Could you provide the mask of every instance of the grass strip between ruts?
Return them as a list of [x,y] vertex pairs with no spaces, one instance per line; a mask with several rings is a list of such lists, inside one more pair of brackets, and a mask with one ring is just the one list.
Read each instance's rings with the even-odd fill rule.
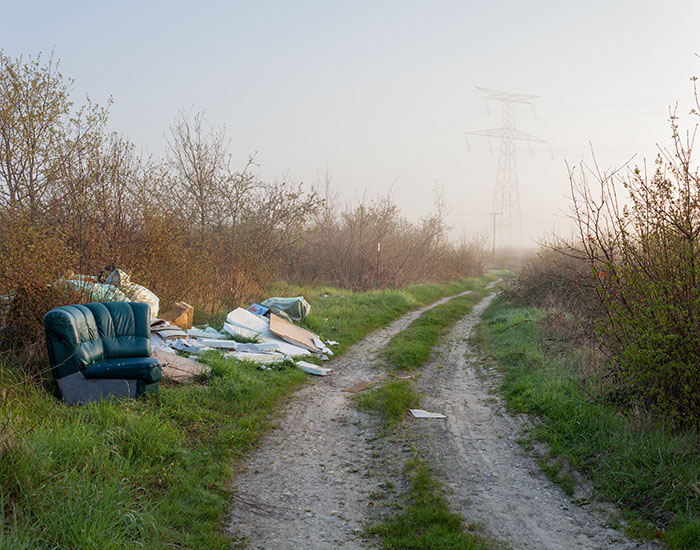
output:
[[[408,462],[403,472],[411,489],[406,494],[402,495],[399,510],[366,529],[369,535],[379,536],[383,547],[388,550],[487,550],[502,547],[497,543],[465,528],[462,517],[450,510],[442,485],[435,478],[426,462],[416,458]],[[430,357],[432,349],[449,329],[472,310],[474,305],[490,292],[482,288],[469,294],[454,298],[443,304],[425,312],[391,340],[385,351],[385,356],[397,371],[418,368],[426,363]],[[357,404],[360,410],[375,411],[380,415],[384,433],[397,429],[410,408],[416,408],[420,402],[420,395],[414,388],[411,381],[390,376],[384,385],[357,397]]]

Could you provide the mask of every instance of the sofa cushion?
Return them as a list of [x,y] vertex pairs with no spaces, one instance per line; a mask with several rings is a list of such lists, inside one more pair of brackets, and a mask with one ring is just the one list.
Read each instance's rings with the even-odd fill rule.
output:
[[83,370],[82,373],[87,379],[133,379],[142,380],[147,384],[155,383],[161,380],[162,374],[160,363],[157,359],[150,357],[127,357],[125,358],[119,358],[105,359]]
[[94,363],[103,359],[104,355],[104,346],[99,337],[99,331],[93,315],[90,309],[83,305],[72,305],[56,308],[47,313],[44,319],[48,352],[53,368],[54,376],[58,379],[81,370]]
[[150,341],[149,311],[148,304],[137,303],[107,302],[86,304],[95,318],[95,323],[104,346],[104,356],[109,359],[113,358],[150,356],[151,352]]

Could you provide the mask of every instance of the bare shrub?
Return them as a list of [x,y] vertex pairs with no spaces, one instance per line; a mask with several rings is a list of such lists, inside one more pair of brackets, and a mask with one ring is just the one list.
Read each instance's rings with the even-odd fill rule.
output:
[[700,182],[692,154],[696,128],[682,136],[678,128],[676,114],[672,111],[671,120],[674,148],[659,155],[650,174],[646,168],[625,169],[606,173],[594,167],[583,166],[570,171],[575,219],[578,223],[581,245],[604,317],[600,324],[601,333],[620,365],[621,375],[633,393],[659,412],[687,424],[696,424],[700,418],[700,331],[700,259],[698,238],[700,234]]
[[295,265],[289,268],[286,275],[292,279],[316,281],[348,288],[361,289],[402,286],[411,283],[472,276],[483,271],[485,240],[478,237],[470,239],[465,236],[455,244],[448,239],[449,227],[446,222],[447,211],[439,193],[436,199],[436,209],[417,223],[405,219],[390,193],[371,201],[366,195],[343,206],[339,205],[329,179],[326,179],[323,206],[308,227],[306,238]]
[[203,113],[180,112],[168,132],[166,153],[162,161],[137,154],[135,145],[123,136],[107,132],[108,110],[88,101],[80,107],[70,99],[71,80],[63,77],[54,58],[11,59],[0,52],[0,222],[3,228],[0,251],[0,328],[3,348],[43,353],[42,317],[52,306],[89,300],[87,293],[67,292],[52,284],[68,271],[94,275],[107,265],[116,265],[159,296],[163,308],[176,301],[187,300],[200,311],[214,313],[263,296],[265,287],[279,276],[359,288],[400,285],[412,282],[472,275],[482,271],[483,241],[466,239],[454,244],[447,240],[446,207],[438,195],[435,211],[416,224],[405,219],[389,195],[374,202],[364,198],[341,209],[333,200],[290,180],[263,181],[252,173],[253,158],[240,170],[231,169],[225,128],[209,123]]

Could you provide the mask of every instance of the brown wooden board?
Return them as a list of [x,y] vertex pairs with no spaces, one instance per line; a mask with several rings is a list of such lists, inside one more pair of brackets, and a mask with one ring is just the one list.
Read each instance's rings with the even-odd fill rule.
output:
[[192,328],[193,318],[193,306],[190,305],[184,302],[176,302],[173,307],[166,312],[161,314],[160,318],[173,324],[178,326],[183,329],[187,329]]
[[274,314],[270,314],[270,332],[290,343],[301,346],[313,352],[322,353],[322,350],[314,344],[314,334],[285,320]]

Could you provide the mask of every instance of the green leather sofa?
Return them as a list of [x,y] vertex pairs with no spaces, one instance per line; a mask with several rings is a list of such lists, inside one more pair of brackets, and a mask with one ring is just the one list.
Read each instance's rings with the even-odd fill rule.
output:
[[123,396],[132,397],[157,391],[162,375],[161,363],[151,356],[149,307],[146,303],[124,302],[106,302],[64,306],[53,309],[44,316],[47,348],[53,374],[64,401],[69,404],[82,404],[107,398]]

